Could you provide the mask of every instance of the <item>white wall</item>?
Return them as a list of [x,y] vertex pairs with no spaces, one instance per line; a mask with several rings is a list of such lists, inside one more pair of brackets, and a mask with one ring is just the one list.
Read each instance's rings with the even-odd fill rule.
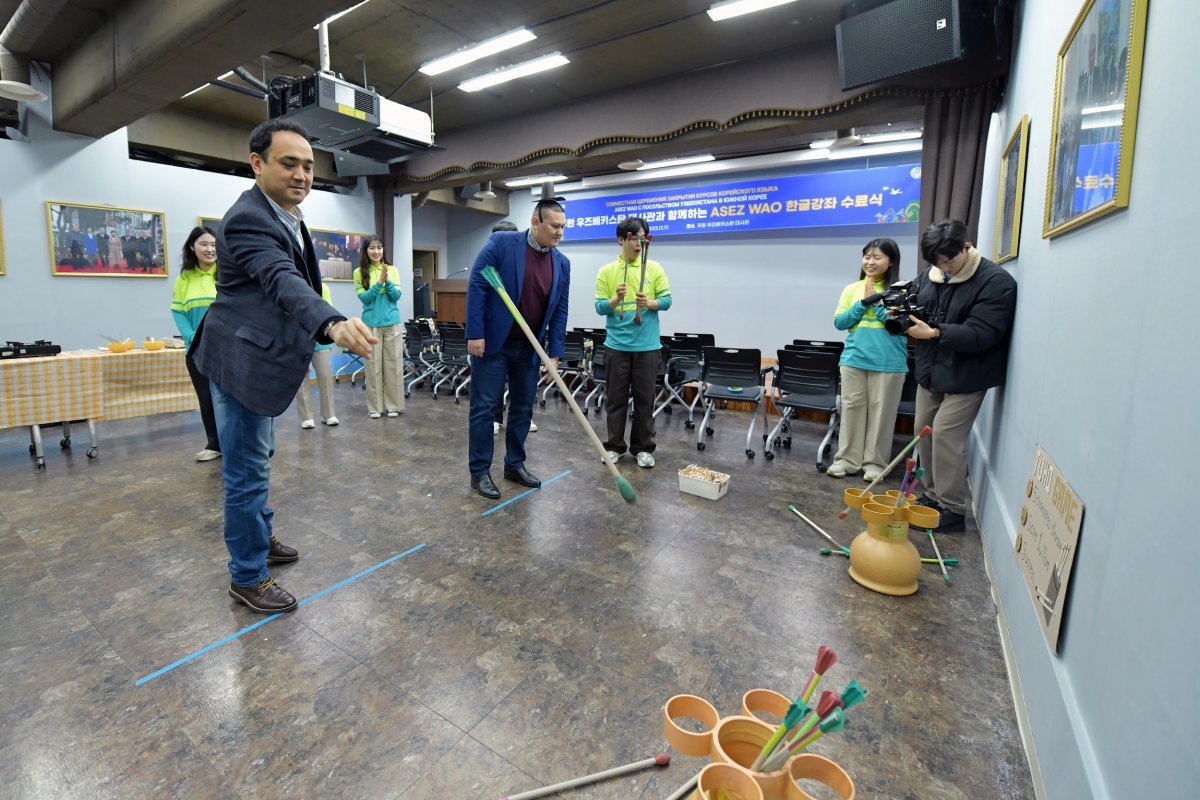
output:
[[[0,196],[7,274],[0,277],[0,339],[27,341],[49,339],[69,350],[103,345],[102,333],[117,338],[171,335],[176,331],[170,312],[172,286],[180,266],[180,251],[198,216],[220,216],[252,182],[248,179],[128,159],[128,140],[123,129],[99,140],[53,132],[41,118],[31,120],[30,143],[0,139]],[[107,205],[165,212],[169,278],[52,276],[45,201]],[[309,226],[345,230],[372,231],[374,206],[362,180],[348,195],[314,190],[302,206]],[[361,308],[350,283],[330,283],[334,305],[347,315],[357,315]],[[51,101],[31,107],[42,114]]]
[[[664,266],[672,287],[673,306],[660,317],[664,335],[678,331],[714,333],[720,345],[758,348],[768,355],[797,338],[842,340],[845,335],[832,327],[832,318],[841,289],[858,278],[862,247],[873,237],[895,238],[902,251],[902,276],[913,276],[917,246],[916,223],[835,227],[694,236],[656,237],[650,255]],[[620,255],[613,230],[613,242],[571,241],[569,231],[560,249],[572,262],[569,327],[603,327],[605,321],[594,311],[594,289],[597,270]],[[470,265],[489,235],[496,218],[456,208],[428,213],[425,208],[414,210],[414,240],[443,241],[435,229],[438,215],[446,219],[447,262],[456,268]],[[791,173],[842,170],[906,162],[912,155],[766,171],[749,172],[719,177],[678,178],[658,184],[639,184],[637,191],[651,191],[661,186],[695,186],[703,183],[763,179]],[[522,230],[528,229],[532,196],[521,190],[510,197],[510,220]],[[629,188],[615,188],[604,191],[571,193],[566,202],[587,197],[626,193]]]
[[[1187,313],[1196,259],[1193,176],[1197,156],[1183,134],[1200,124],[1194,91],[1200,19],[1193,0],[1153,0],[1150,5],[1130,207],[1053,240],[1041,239],[1056,57],[1082,1],[1025,0],[1013,77],[989,138],[986,196],[994,199],[1001,151],[1023,113],[1032,117],[1019,258],[1009,264],[1020,285],[1008,385],[978,419],[971,467],[978,512],[1011,640],[1048,798],[1195,798],[1200,780],[1200,693],[1195,679],[1200,648],[1195,617],[1200,540],[1184,504],[1196,488],[1195,463],[1200,437],[1194,406],[1199,383],[1194,322]],[[1038,443],[1051,455],[1086,506],[1058,656],[1049,651],[1012,552],[1025,485]],[[985,207],[980,230],[993,231],[994,209]]]

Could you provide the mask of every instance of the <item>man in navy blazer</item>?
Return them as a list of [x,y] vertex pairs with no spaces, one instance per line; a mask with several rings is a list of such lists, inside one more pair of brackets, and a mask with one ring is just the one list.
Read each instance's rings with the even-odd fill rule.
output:
[[555,200],[541,200],[535,208],[529,231],[494,233],[475,259],[468,284],[465,334],[471,359],[472,386],[469,425],[469,466],[472,488],[487,499],[498,499],[501,494],[490,474],[493,452],[492,420],[506,381],[509,387],[509,411],[503,476],[507,479],[528,487],[539,487],[542,481],[526,469],[525,441],[529,431],[538,375],[539,357],[499,296],[482,276],[483,267],[495,266],[507,291],[529,326],[546,345],[546,352],[555,365],[564,352],[570,278],[570,261],[556,250],[565,229],[565,212]]
[[276,118],[257,127],[250,136],[250,161],[256,185],[242,194],[223,217],[218,236],[219,267],[216,297],[197,331],[190,352],[200,372],[209,378],[223,460],[222,471],[225,486],[224,533],[230,556],[230,596],[259,613],[276,613],[295,609],[297,599],[272,580],[267,564],[296,561],[299,552],[282,544],[272,533],[272,510],[266,506],[271,456],[274,451],[273,419],[287,409],[308,372],[315,343],[338,344],[366,357],[376,341],[359,318],[348,319],[322,299],[317,257],[307,228],[298,207],[311,190],[314,157],[304,129],[292,122]]

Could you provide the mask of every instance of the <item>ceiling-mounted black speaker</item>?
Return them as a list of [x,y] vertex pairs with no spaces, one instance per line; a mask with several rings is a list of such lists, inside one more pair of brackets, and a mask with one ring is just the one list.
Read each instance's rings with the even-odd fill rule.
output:
[[[835,27],[842,87],[849,89],[946,63],[965,60],[975,54],[982,34],[984,14],[991,3],[987,0],[893,0],[845,18]],[[850,4],[850,12],[865,5],[860,2]]]

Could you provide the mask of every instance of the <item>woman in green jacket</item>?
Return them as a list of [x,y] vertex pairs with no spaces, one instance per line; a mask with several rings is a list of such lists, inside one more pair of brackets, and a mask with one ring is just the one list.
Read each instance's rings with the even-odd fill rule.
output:
[[171,307],[172,315],[188,352],[185,357],[186,365],[198,399],[202,421],[207,440],[206,446],[194,457],[200,462],[213,460],[221,456],[208,378],[198,371],[190,353],[190,349],[195,333],[216,295],[216,275],[217,269],[216,236],[209,227],[194,227],[182,249],[182,270],[175,282]]
[[403,328],[397,306],[401,296],[396,269],[385,262],[383,242],[378,236],[365,238],[360,253],[360,265],[354,274],[354,287],[363,306],[362,321],[370,327],[378,342],[367,362],[367,397],[369,417],[377,420],[384,412],[389,417],[396,417],[405,407],[400,368],[403,350]]

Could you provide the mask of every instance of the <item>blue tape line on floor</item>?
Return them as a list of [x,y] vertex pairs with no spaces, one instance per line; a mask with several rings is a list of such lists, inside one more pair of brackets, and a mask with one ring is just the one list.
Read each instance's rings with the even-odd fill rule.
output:
[[525,497],[570,474],[570,469],[568,471],[542,482],[542,486],[538,487],[532,488],[508,500],[493,507],[482,513],[484,517],[501,509],[508,505],[517,501]]
[[[139,686],[162,675],[252,631],[285,614],[278,613],[269,616],[219,641],[205,647],[136,681],[135,685]],[[425,547],[427,543],[423,543],[404,552],[391,557],[359,573],[321,591],[314,595],[299,602],[296,607],[302,606],[328,593],[348,584]]]

